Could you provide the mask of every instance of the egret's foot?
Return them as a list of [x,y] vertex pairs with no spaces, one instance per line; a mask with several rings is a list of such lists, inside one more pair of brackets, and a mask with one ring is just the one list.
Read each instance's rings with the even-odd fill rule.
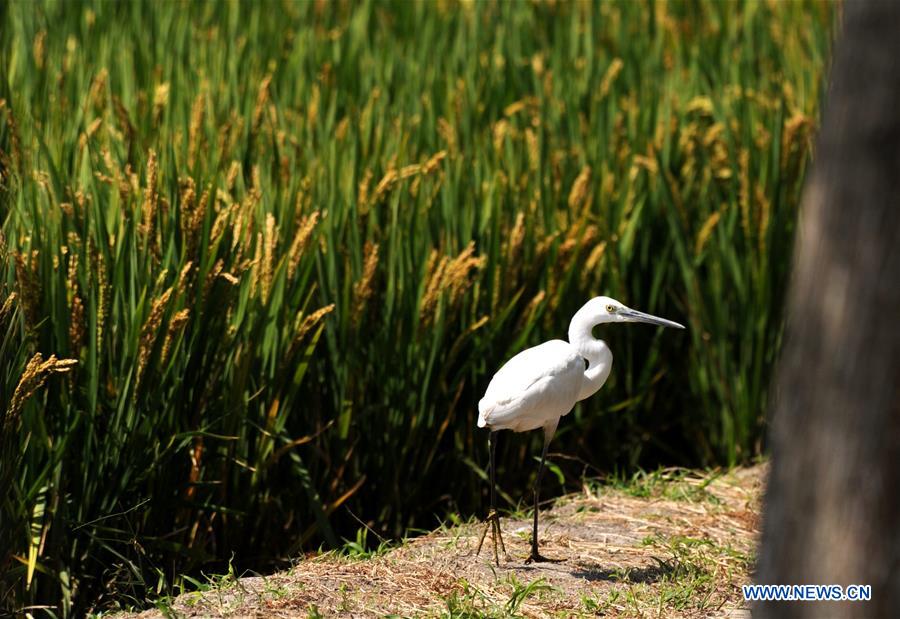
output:
[[536,549],[532,549],[532,551],[528,558],[525,560],[525,564],[538,563],[561,563],[565,561],[565,559],[557,558],[549,558],[545,557],[539,553]]
[[499,514],[492,510],[485,520],[485,527],[480,538],[475,554],[477,556],[479,555],[488,530],[490,527],[495,565],[499,566],[498,542],[499,540],[499,548],[506,562],[510,561],[510,557],[506,551],[503,541],[499,518]]

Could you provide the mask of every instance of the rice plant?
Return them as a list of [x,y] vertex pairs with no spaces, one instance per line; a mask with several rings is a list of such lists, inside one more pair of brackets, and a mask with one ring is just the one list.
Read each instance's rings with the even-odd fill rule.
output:
[[[782,304],[799,201],[836,16],[827,2],[461,2],[8,2],[0,5],[0,296],[1,481],[8,490],[0,499],[0,601],[10,610],[43,604],[60,617],[169,592],[180,575],[234,565],[262,570],[357,531],[360,519],[384,536],[396,536],[456,509],[472,514],[480,506],[485,438],[475,430],[476,403],[491,369],[526,345],[562,335],[573,311],[599,292],[689,325],[686,333],[659,339],[652,329],[607,334],[618,357],[603,395],[581,406],[563,423],[558,448],[600,468],[741,462],[760,453],[768,379],[781,342]],[[532,448],[511,439],[502,445],[511,489]]]

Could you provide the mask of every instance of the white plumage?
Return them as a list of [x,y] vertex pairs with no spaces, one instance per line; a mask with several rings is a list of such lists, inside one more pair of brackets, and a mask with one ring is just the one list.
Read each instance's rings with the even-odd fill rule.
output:
[[[547,447],[555,432],[560,418],[568,414],[577,402],[588,397],[600,389],[609,376],[612,365],[612,354],[605,342],[593,337],[592,329],[599,324],[613,322],[643,322],[667,327],[684,328],[680,324],[633,310],[608,297],[597,297],[590,300],[573,316],[568,333],[569,341],[552,340],[522,351],[507,361],[493,377],[479,405],[478,427],[488,427],[492,433],[505,429],[520,432],[544,428],[544,444],[534,495],[534,522],[531,554],[528,561],[545,560],[538,552],[538,495]],[[495,539],[494,556],[498,565],[496,539],[503,543],[495,507],[494,478],[494,453],[496,444],[492,437],[490,441],[491,512],[488,518]],[[484,533],[478,546],[479,553],[484,539]]]
[[557,419],[569,413],[576,402],[584,377],[585,359],[570,343],[560,340],[552,340],[523,351],[512,358],[495,374],[479,404],[478,428],[488,426],[493,430],[509,429],[519,433],[543,427],[549,420]]

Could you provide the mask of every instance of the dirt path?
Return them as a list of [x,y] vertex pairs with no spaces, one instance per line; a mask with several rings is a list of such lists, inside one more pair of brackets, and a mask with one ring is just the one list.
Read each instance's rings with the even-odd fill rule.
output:
[[[494,567],[489,535],[479,558],[471,556],[483,526],[466,524],[433,532],[375,557],[352,558],[332,553],[301,561],[291,570],[266,577],[226,578],[208,591],[181,595],[162,610],[169,615],[197,617],[310,617],[325,616],[376,617],[388,615],[408,617],[606,616],[679,617],[747,617],[739,586],[749,581],[758,532],[760,498],[765,467],[759,466],[704,477],[680,471],[651,475],[619,487],[597,486],[558,500],[552,509],[542,512],[542,554],[562,562],[525,565],[531,535],[528,518],[503,518],[502,525],[510,560]],[[163,617],[161,611],[148,611],[140,617]]]

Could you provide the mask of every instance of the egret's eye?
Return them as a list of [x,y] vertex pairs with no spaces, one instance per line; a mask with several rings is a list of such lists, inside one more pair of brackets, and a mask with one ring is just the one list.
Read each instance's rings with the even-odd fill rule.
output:
[[616,306],[615,306],[611,304],[606,306],[606,311],[610,313],[615,313],[617,310]]

